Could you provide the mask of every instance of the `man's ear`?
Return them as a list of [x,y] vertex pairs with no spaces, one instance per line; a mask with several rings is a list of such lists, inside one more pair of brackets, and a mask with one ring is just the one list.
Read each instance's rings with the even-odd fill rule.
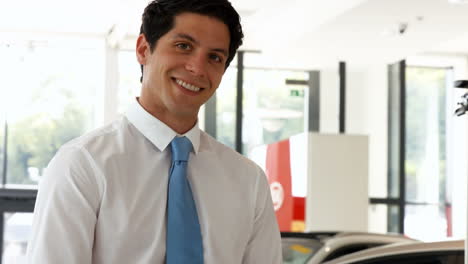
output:
[[150,47],[148,42],[143,34],[140,34],[137,40],[136,45],[136,53],[137,59],[140,64],[141,65],[145,65],[149,54],[150,52]]

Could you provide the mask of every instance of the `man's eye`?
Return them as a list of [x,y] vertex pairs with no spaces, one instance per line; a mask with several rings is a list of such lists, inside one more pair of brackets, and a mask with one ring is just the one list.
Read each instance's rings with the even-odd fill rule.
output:
[[191,48],[189,44],[185,43],[179,43],[175,45],[177,46],[176,47],[183,50],[190,50],[190,48]]
[[216,54],[212,54],[209,56],[211,60],[213,60],[217,62],[222,62],[222,58],[218,55]]

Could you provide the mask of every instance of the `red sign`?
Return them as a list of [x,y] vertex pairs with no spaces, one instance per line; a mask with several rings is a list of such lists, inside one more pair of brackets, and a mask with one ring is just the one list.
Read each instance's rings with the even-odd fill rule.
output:
[[289,140],[285,140],[271,144],[267,146],[266,165],[266,172],[270,186],[273,203],[279,226],[280,231],[291,231],[291,227],[293,219],[293,203],[291,179],[290,148]]

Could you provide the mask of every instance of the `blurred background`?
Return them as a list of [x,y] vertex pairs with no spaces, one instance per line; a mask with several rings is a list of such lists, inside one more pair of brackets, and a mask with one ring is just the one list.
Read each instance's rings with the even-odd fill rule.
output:
[[[199,113],[200,127],[225,144],[255,160],[265,168],[266,147],[307,133],[326,135],[365,135],[365,172],[363,185],[346,185],[348,193],[334,202],[324,199],[321,204],[336,211],[345,210],[339,204],[364,187],[365,202],[364,223],[355,229],[383,233],[394,232],[425,241],[466,237],[467,137],[467,119],[453,114],[464,90],[452,87],[455,80],[468,78],[468,1],[458,0],[318,0],[263,1],[232,0],[232,4],[240,13],[245,34],[245,43],[228,69],[216,94]],[[49,161],[62,144],[112,120],[124,112],[129,102],[139,94],[140,67],[136,61],[134,49],[143,10],[149,1],[110,0],[73,2],[67,0],[13,1],[0,1],[0,207],[1,263],[25,263],[24,259],[38,184]],[[308,196],[312,197],[310,182],[319,184],[328,176],[326,171],[308,172],[314,146],[290,154],[292,212],[290,230],[303,231],[322,229],[307,218]],[[338,224],[333,229],[345,228]],[[295,162],[303,159],[302,165]]]

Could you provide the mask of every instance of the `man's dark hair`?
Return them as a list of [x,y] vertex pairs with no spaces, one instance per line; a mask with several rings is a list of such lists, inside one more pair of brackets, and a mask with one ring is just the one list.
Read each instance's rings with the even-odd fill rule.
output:
[[[242,43],[243,34],[239,15],[228,0],[154,0],[146,7],[142,16],[142,23],[139,34],[143,34],[150,46],[150,51],[153,52],[159,39],[173,28],[176,16],[184,12],[189,12],[204,15],[218,19],[228,26],[230,37],[229,52],[225,67],[226,69],[234,57],[237,50]],[[143,74],[143,65],[141,68]]]

